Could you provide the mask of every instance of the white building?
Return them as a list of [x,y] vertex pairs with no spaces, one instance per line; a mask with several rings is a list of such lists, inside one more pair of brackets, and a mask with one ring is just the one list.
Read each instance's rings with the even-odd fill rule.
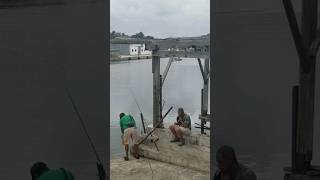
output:
[[145,49],[145,44],[111,44],[111,50],[119,52],[121,56],[151,56],[152,53],[153,52]]

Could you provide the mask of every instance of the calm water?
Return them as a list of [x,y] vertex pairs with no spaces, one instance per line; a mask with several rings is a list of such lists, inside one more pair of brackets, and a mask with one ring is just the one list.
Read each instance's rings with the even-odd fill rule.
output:
[[[137,105],[135,104],[134,97],[136,98],[141,108],[145,118],[151,123],[152,113],[152,105],[153,101],[152,90],[153,83],[152,80],[152,63],[150,59],[148,60],[143,60],[119,63],[110,65],[110,127],[111,125],[110,134],[111,134],[110,145],[111,150],[110,153],[111,158],[122,156],[124,152],[120,139],[119,121],[118,116],[120,112],[129,113],[133,115],[138,125],[141,126],[139,111]],[[165,102],[164,112],[172,106],[174,107],[165,120],[165,122],[175,121],[176,112],[178,107],[183,107],[188,114],[190,114],[193,123],[199,120],[197,118],[200,113],[202,78],[197,60],[195,59],[183,59],[183,61],[174,62],[171,67],[163,87],[163,98]],[[161,59],[161,72],[163,72],[169,59]],[[139,128],[139,132],[141,132],[142,128]]]

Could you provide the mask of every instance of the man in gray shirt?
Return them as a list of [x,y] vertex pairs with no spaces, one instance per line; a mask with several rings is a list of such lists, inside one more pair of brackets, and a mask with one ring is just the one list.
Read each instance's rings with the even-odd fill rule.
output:
[[183,108],[180,107],[178,110],[178,115],[175,123],[174,124],[169,126],[170,131],[171,131],[174,136],[174,139],[170,141],[173,142],[182,142],[178,145],[180,146],[182,146],[185,144],[185,140],[183,137],[183,135],[190,134],[191,132],[191,120],[189,115],[185,114]]

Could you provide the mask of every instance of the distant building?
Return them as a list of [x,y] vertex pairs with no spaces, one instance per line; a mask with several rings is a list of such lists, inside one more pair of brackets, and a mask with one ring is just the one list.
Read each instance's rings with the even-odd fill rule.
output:
[[151,56],[152,52],[148,50],[145,49],[145,44],[111,44],[111,52],[117,52],[122,56]]

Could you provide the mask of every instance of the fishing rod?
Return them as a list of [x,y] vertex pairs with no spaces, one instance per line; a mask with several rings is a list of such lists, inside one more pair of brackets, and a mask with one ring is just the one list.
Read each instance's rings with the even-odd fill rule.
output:
[[171,106],[164,116],[163,115],[163,119],[162,117],[161,120],[147,135],[137,144],[139,145],[145,141],[156,129],[159,125],[162,125],[160,124],[164,121],[163,120],[169,113],[173,108],[173,106]]
[[140,114],[140,116],[142,123],[144,133],[146,133],[145,122],[144,121],[144,117],[140,107],[137,101],[137,100],[134,95],[131,88],[130,87],[130,91],[135,102],[139,110]]
[[[143,114],[139,105],[137,101],[131,88],[130,87],[130,91],[139,110],[141,119],[144,132],[145,134],[146,132],[144,120]],[[152,168],[151,165],[150,161],[147,159],[147,161],[151,170],[152,174],[152,180],[154,179],[153,176],[154,173]],[[157,151],[159,151],[158,147],[155,141],[154,144],[157,149]]]
[[96,166],[97,164],[98,174],[99,180],[103,180],[107,179],[107,180],[109,179],[107,175],[106,177],[106,173],[104,168],[102,164],[102,162],[94,145],[92,140],[87,130],[84,122],[75,104],[70,92],[68,88],[66,87],[65,89],[68,97],[78,118],[78,119],[80,122],[84,132],[88,139],[91,146],[96,157],[97,161]]

